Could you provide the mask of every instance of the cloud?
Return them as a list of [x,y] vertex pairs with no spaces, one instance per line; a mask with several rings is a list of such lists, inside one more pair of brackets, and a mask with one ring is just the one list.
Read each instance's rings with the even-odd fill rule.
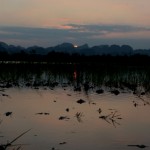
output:
[[80,29],[91,32],[97,32],[95,33],[100,32],[106,31],[109,32],[133,32],[138,31],[136,32],[141,31],[150,31],[150,28],[143,27],[139,27],[126,25],[82,25],[72,24],[68,24],[68,26],[72,27],[72,28],[80,30]]
[[[0,27],[0,35],[1,39],[0,40],[6,42],[10,42],[10,44],[15,44],[25,46],[37,45],[46,47],[49,46],[53,46],[59,44],[63,42],[69,42],[77,44],[82,44],[87,43],[91,45],[96,45],[103,44],[102,41],[106,44],[117,42],[114,44],[118,44],[119,42],[123,44],[131,44],[130,40],[134,41],[134,45],[130,45],[132,46],[136,45],[139,46],[140,48],[140,41],[138,40],[137,40],[137,44],[135,44],[137,39],[141,38],[141,46],[143,41],[145,44],[144,40],[147,41],[150,39],[150,28],[124,25],[91,25],[69,24],[65,24],[67,25],[63,25],[49,28],[43,28],[21,27],[16,27],[6,26]],[[145,47],[149,46],[148,43]],[[138,34],[138,38],[137,37]]]

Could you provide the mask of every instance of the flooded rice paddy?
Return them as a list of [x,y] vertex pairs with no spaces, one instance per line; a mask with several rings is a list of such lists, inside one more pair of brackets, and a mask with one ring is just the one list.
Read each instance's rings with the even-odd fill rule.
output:
[[[77,72],[75,68],[72,72],[69,70],[67,74],[47,72],[49,73],[41,71],[41,74],[27,73],[23,75],[14,74],[14,72],[6,78],[1,73],[0,94],[0,142],[1,148],[6,149],[15,150],[19,149],[28,150],[85,150],[130,150],[142,148],[149,149],[150,143],[150,97],[148,89],[149,88],[148,81],[146,81],[148,74],[142,74],[138,72],[133,73],[129,72],[118,75],[115,71],[116,78],[106,73],[104,78],[102,74],[95,74],[84,72]],[[23,133],[27,131],[24,135]]]

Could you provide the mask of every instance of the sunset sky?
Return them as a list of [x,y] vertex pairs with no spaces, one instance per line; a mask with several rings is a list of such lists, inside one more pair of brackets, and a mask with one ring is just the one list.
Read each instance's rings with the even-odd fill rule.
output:
[[95,45],[108,44],[120,44],[118,45],[127,44],[133,46],[133,48],[150,48],[150,10],[150,1],[146,0],[80,0],[0,0],[0,40],[9,44],[19,45],[24,46],[30,46],[35,45],[47,47],[56,45],[65,42],[69,42],[74,44],[81,45],[87,43],[91,46]]

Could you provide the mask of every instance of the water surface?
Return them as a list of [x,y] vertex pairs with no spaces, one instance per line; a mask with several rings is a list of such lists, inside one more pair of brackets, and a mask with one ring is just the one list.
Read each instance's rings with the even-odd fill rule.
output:
[[[97,88],[91,89],[86,93],[83,89],[80,91],[74,91],[74,86],[69,86],[63,87],[60,85],[52,89],[48,87],[30,88],[32,87],[12,87],[0,93],[4,93],[8,96],[0,96],[0,119],[2,120],[0,126],[0,138],[1,144],[6,144],[7,142],[12,140],[26,130],[32,129],[12,144],[22,144],[21,146],[23,150],[48,150],[52,149],[67,150],[84,150],[82,149],[90,150],[92,149],[97,150],[101,149],[106,150],[120,150],[127,149],[125,150],[138,149],[135,147],[130,147],[126,145],[138,144],[142,144],[150,146],[150,120],[149,116],[150,112],[150,104],[149,106],[150,99],[149,94],[143,95],[136,95],[131,91],[119,90],[120,94],[116,95],[110,92],[111,88],[101,87],[104,89],[104,93],[100,94],[96,93]],[[85,103],[80,104],[76,102],[81,99],[85,101]],[[5,115],[6,112],[12,112],[12,115],[8,116]],[[12,147],[8,148],[12,150]]]
[[124,150],[139,149],[136,146],[132,147],[127,145],[139,145],[143,144],[150,147],[150,121],[149,117],[150,111],[150,68],[145,66],[140,67],[130,66],[112,66],[102,65],[93,67],[89,65],[65,64],[58,65],[50,64],[1,64],[0,85],[0,144],[3,145],[9,143],[24,132],[30,129],[31,130],[13,142],[11,146],[6,149],[17,149],[20,145],[22,150],[85,150],[100,150]]

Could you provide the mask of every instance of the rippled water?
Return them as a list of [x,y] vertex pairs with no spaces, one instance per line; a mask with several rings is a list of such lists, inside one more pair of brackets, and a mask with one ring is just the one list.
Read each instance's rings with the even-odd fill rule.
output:
[[[65,87],[57,86],[56,88],[40,87],[36,89],[31,87],[27,88],[23,87],[19,88],[15,87],[10,88],[0,93],[6,93],[0,96],[0,117],[1,121],[0,128],[0,144],[6,144],[25,131],[31,129],[30,131],[15,141],[12,145],[21,144],[21,148],[24,150],[75,150],[114,150],[127,150],[136,149],[136,147],[130,147],[126,145],[140,145],[142,144],[150,146],[150,116],[149,118],[150,110],[150,98],[148,94],[144,95],[136,95],[131,91],[126,92],[123,90],[117,95],[111,93],[109,88],[104,87],[104,93],[100,94],[96,94],[96,89],[92,89],[88,92],[82,91],[75,91],[72,86]],[[85,103],[80,104],[76,102],[81,99],[85,101]],[[12,115],[6,116],[5,112],[12,112]],[[11,147],[8,149],[12,149],[15,147]]]

